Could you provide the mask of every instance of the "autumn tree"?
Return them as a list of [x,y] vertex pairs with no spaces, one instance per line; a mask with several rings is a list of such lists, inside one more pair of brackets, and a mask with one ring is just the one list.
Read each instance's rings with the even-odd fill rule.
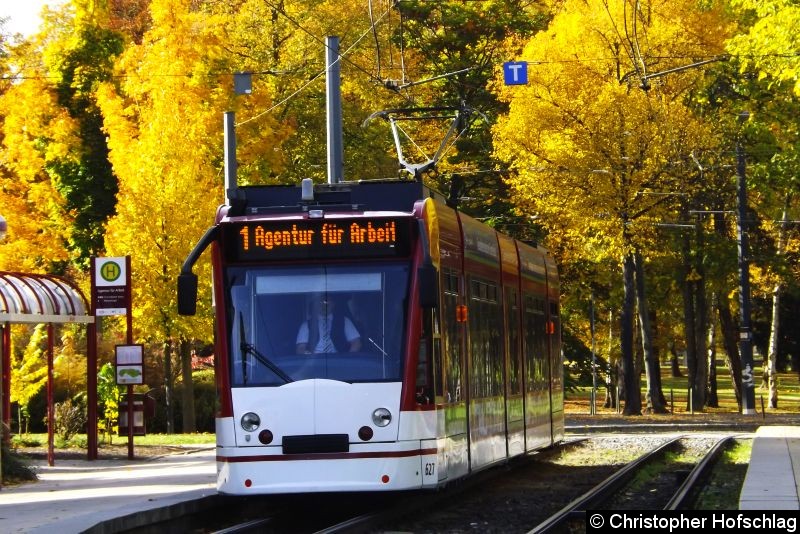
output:
[[[395,94],[384,88],[374,69],[375,58],[372,23],[376,32],[386,30],[391,10],[389,3],[375,2],[372,21],[364,3],[352,0],[319,2],[289,0],[269,1],[247,0],[236,5],[216,4],[207,7],[227,21],[225,50],[229,61],[235,70],[251,74],[254,84],[252,94],[241,97],[246,106],[236,118],[242,128],[240,138],[240,173],[245,183],[297,183],[308,176],[319,182],[326,180],[325,65],[327,36],[339,36],[345,180],[355,180],[392,177],[396,175],[396,160],[390,151],[391,139],[387,129],[378,127],[362,128],[362,123],[373,111],[384,108]],[[280,158],[274,166],[263,155],[262,139],[258,129],[271,121],[279,123],[286,138],[269,149]],[[272,101],[267,107],[250,101],[266,96]]]
[[55,165],[78,161],[78,156],[74,147],[78,145],[74,121],[58,104],[56,95],[47,82],[46,73],[37,58],[34,46],[30,43],[22,43],[8,48],[8,58],[0,91],[0,116],[3,120],[0,130],[0,211],[8,222],[9,230],[6,239],[0,245],[0,270],[63,273],[68,261],[67,243],[72,219],[48,169]]
[[17,327],[17,331],[24,330],[28,335],[22,337],[28,341],[20,352],[12,351],[11,358],[11,372],[15,379],[11,381],[11,390],[10,401],[18,405],[18,417],[19,431],[27,434],[29,421],[28,408],[30,401],[47,383],[47,359],[46,355],[47,339],[47,326],[43,324],[32,326]]
[[[691,62],[691,58],[722,53],[722,40],[729,31],[720,6],[712,3],[702,9],[694,2],[566,1],[547,30],[530,40],[521,54],[530,64],[528,86],[499,87],[500,94],[509,102],[510,110],[496,128],[496,154],[511,164],[516,174],[509,179],[517,204],[535,214],[551,229],[551,241],[580,249],[581,256],[594,259],[621,258],[623,300],[620,318],[620,341],[624,375],[625,415],[641,413],[638,381],[633,366],[633,335],[635,292],[634,275],[637,255],[646,256],[655,244],[655,224],[661,220],[665,206],[685,187],[692,174],[675,162],[685,161],[693,151],[704,149],[713,137],[680,98],[696,79],[698,72],[686,69],[664,78],[656,74]],[[648,366],[648,400],[658,412],[660,392],[651,387],[651,376],[658,373],[657,360]]]
[[99,255],[103,250],[103,225],[114,212],[117,183],[109,161],[105,134],[102,130],[102,117],[96,102],[94,91],[99,84],[109,80],[115,58],[122,52],[123,40],[119,33],[103,28],[96,23],[97,12],[93,10],[94,2],[74,0],[70,3],[76,12],[70,24],[56,26],[51,18],[44,30],[50,28],[47,43],[43,51],[44,66],[59,107],[65,111],[74,122],[76,140],[75,157],[69,160],[63,158],[48,165],[47,170],[65,202],[65,209],[73,216],[69,244],[76,263],[84,270],[88,267],[90,257]]
[[745,31],[730,39],[726,49],[736,55],[743,73],[755,68],[760,78],[767,78],[774,82],[789,82],[795,94],[800,95],[800,81],[797,74],[800,69],[800,57],[796,54],[800,46],[800,38],[795,30],[800,22],[800,12],[794,2],[788,2],[784,0],[731,0],[731,4],[745,23]]
[[[58,182],[51,171],[56,166],[77,161],[79,141],[72,118],[59,104],[56,92],[50,83],[39,53],[41,43],[37,38],[27,41],[18,36],[8,39],[3,34],[0,38],[0,185],[0,213],[9,221],[8,234],[0,244],[0,270],[7,271],[68,274],[79,280],[81,276],[70,269],[69,241],[73,219],[58,188]],[[12,349],[11,382],[11,401],[17,403],[19,425],[27,430],[28,406],[31,398],[39,392],[46,382],[47,368],[44,352],[46,329],[40,326],[12,327],[26,344],[21,350],[16,346]],[[60,363],[61,349],[56,348],[56,362]]]
[[763,200],[763,211],[769,214],[766,224],[773,237],[777,257],[770,267],[762,269],[771,301],[770,328],[764,377],[768,389],[769,408],[778,408],[777,373],[781,321],[780,314],[782,295],[794,284],[787,253],[797,249],[797,235],[786,221],[791,219],[789,214],[796,210],[796,194],[798,183],[798,137],[796,96],[800,94],[800,85],[797,75],[800,64],[797,54],[800,44],[795,28],[800,20],[800,13],[794,3],[772,0],[762,1],[736,0],[731,3],[743,22],[744,31],[729,41],[727,48],[734,56],[741,75],[745,79],[755,71],[757,81],[751,83],[753,101],[748,104],[755,122],[775,136],[776,148],[769,158],[760,157],[764,164],[755,166],[755,182],[759,196],[758,200]]
[[[222,15],[214,15],[192,2],[153,1],[151,5],[152,27],[144,34],[141,45],[131,44],[118,61],[116,83],[107,83],[98,92],[98,101],[103,113],[110,151],[109,158],[120,181],[116,215],[107,224],[105,242],[108,254],[132,256],[134,319],[139,339],[160,343],[164,366],[169,432],[174,430],[171,395],[178,368],[174,361],[180,338],[210,341],[210,298],[202,299],[198,319],[178,318],[173,283],[192,246],[213,221],[215,208],[224,201],[221,176],[223,111],[237,107],[232,91],[230,57],[224,48],[226,20]],[[279,168],[280,160],[273,149],[280,145],[282,134],[274,128],[275,122],[268,118],[240,129],[240,134],[250,139],[245,145],[261,156],[250,163],[254,167],[269,165]],[[263,107],[270,103],[268,93],[257,87],[252,98],[245,105]],[[199,265],[201,279],[210,280],[210,265],[206,262]]]
[[[506,0],[499,2],[403,2],[396,5],[403,22],[394,30],[394,42],[405,47],[406,60],[413,59],[408,67],[388,72],[397,87],[410,86],[404,92],[414,99],[408,105],[465,107],[456,131],[455,140],[447,143],[443,158],[430,182],[445,193],[451,192],[462,210],[487,220],[498,229],[522,238],[535,239],[529,219],[514,210],[504,178],[506,174],[494,156],[491,128],[506,106],[488,87],[498,65],[517,56],[519,45],[544,28],[549,18],[549,13],[544,5],[527,1]],[[430,156],[436,151],[450,124],[434,123],[410,128],[416,143],[422,138]]]

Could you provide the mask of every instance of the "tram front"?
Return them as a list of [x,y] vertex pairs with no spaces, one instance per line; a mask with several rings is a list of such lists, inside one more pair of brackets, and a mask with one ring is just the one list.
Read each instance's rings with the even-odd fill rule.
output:
[[418,425],[401,425],[403,385],[414,378],[408,371],[407,350],[419,336],[417,300],[409,289],[414,282],[417,222],[411,214],[362,215],[310,213],[291,215],[222,217],[217,226],[214,257],[214,289],[217,319],[217,356],[215,364],[220,405],[216,425],[219,492],[234,494],[390,490],[422,488],[421,458],[435,454],[435,450],[422,450]]

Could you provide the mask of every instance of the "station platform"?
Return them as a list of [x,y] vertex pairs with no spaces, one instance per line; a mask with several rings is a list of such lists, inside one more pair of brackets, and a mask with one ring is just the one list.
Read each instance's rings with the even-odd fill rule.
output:
[[750,461],[740,496],[739,510],[800,510],[800,426],[762,426],[757,429],[754,437]]
[[206,498],[216,498],[216,449],[212,444],[199,450],[151,459],[116,460],[57,460],[52,468],[43,460],[33,462],[39,481],[0,488],[0,533],[49,533],[68,534],[84,532],[99,533],[119,532],[171,518],[170,516],[193,511],[182,509],[201,506]]

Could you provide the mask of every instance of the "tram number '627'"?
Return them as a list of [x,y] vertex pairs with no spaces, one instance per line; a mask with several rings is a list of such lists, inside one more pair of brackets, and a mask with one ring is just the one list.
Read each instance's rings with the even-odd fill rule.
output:
[[424,475],[427,476],[433,476],[435,472],[435,463],[425,463]]

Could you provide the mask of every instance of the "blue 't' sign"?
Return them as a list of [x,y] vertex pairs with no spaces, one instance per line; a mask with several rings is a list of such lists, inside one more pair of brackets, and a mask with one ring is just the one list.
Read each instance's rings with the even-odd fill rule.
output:
[[527,84],[528,79],[527,66],[527,62],[523,61],[517,62],[506,62],[503,64],[504,80],[505,85],[522,85]]

